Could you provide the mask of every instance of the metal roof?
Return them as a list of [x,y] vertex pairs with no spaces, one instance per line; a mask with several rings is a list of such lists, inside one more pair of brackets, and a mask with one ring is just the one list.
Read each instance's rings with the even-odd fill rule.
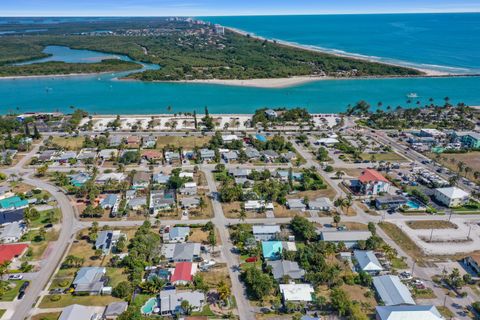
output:
[[390,275],[384,275],[373,278],[373,283],[375,287],[378,294],[386,306],[405,305],[415,305],[415,302],[412,297],[409,290],[400,280],[398,276]]

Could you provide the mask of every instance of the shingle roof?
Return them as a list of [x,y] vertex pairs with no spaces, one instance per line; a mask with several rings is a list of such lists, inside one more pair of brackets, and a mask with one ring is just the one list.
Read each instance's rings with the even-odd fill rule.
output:
[[305,270],[300,268],[297,262],[293,261],[283,260],[276,261],[268,261],[267,264],[272,267],[272,271],[274,279],[280,279],[284,276],[288,276],[292,279],[298,279],[302,278],[305,274]]

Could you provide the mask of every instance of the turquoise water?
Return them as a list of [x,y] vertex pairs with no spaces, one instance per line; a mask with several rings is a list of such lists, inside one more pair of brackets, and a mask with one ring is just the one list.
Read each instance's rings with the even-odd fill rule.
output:
[[157,299],[155,298],[151,298],[142,306],[141,310],[142,314],[146,314],[147,315],[152,314],[153,310],[157,305]]
[[407,202],[407,206],[408,206],[412,209],[418,209],[420,208],[420,204],[412,200],[410,200]]
[[250,32],[256,35],[328,50],[335,52],[355,54],[372,58],[378,60],[396,62],[456,72],[480,72],[480,13],[465,13],[463,14],[387,14],[365,15],[317,15],[295,16],[249,16],[227,17],[210,17],[205,19],[216,23]]
[[[241,87],[201,84],[169,83],[155,83],[115,80],[126,73],[109,74],[65,77],[47,77],[23,79],[0,79],[0,113],[36,111],[57,111],[71,112],[70,106],[82,108],[92,113],[105,114],[138,114],[167,113],[167,107],[171,106],[171,113],[196,111],[201,113],[207,105],[211,113],[250,113],[261,107],[305,107],[312,112],[342,112],[349,105],[363,99],[374,105],[381,101],[384,107],[408,106],[406,95],[413,91],[420,97],[411,104],[426,104],[431,97],[441,104],[447,95],[453,103],[462,102],[472,105],[480,105],[480,77],[387,79],[329,80],[314,82],[287,88],[274,89]],[[263,36],[369,56],[375,56],[382,60],[400,60],[415,64],[431,64],[472,72],[480,69],[480,14],[443,14],[439,15],[295,16],[254,17],[221,17],[208,19],[222,24],[247,30]],[[89,62],[112,56],[128,60],[128,57],[82,50],[73,50],[62,47],[48,47],[49,52],[54,55],[49,59],[73,62]],[[145,65],[145,69],[159,66]]]

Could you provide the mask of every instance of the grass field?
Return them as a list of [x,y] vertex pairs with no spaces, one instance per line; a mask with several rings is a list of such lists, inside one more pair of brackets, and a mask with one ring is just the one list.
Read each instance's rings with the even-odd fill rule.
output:
[[51,313],[43,313],[35,315],[30,319],[32,320],[57,320],[59,317],[61,313],[59,312],[53,312]]
[[114,287],[120,283],[121,282],[126,281],[128,280],[128,276],[124,273],[124,269],[123,268],[119,268],[107,267],[106,275],[110,278],[109,286]]
[[425,289],[413,289],[413,297],[417,299],[434,299],[437,297],[431,288],[427,288]]
[[49,210],[39,211],[40,216],[36,219],[31,219],[29,225],[30,228],[38,228],[46,224],[51,223],[49,219],[49,213],[53,211],[54,212],[54,216],[59,222],[61,217],[60,211],[61,210],[57,208]]
[[83,145],[84,139],[85,138],[80,136],[76,137],[61,137],[55,136],[57,137],[53,137],[52,142],[53,143],[67,150],[71,150],[76,151],[81,150]]
[[372,154],[374,157],[375,161],[391,161],[389,162],[407,161],[404,157],[399,154],[395,152],[389,152],[385,153],[374,153],[376,154],[362,153],[360,156],[362,160],[367,160],[371,161],[372,159]]
[[157,149],[161,149],[167,145],[171,145],[177,148],[181,146],[185,149],[192,149],[196,146],[201,147],[206,143],[210,141],[211,137],[203,137],[189,136],[185,137],[171,136],[161,136],[157,138]]
[[473,173],[476,171],[480,171],[480,154],[479,150],[474,152],[450,154],[443,153],[439,156],[438,160],[434,154],[428,154],[428,156],[435,160],[439,162],[444,166],[453,171],[456,172],[458,171],[458,162],[464,162],[465,166],[471,168],[471,171],[466,175],[464,170],[460,175],[465,176],[470,179],[474,179]]
[[25,281],[23,280],[19,281],[9,281],[9,282],[12,287],[8,290],[1,296],[0,297],[0,301],[12,301],[18,296],[19,290],[21,286]]
[[347,230],[352,230],[356,231],[360,230],[361,231],[368,230],[368,226],[366,224],[355,222],[340,222],[340,225],[344,225],[349,229]]
[[447,319],[450,319],[454,317],[455,316],[454,313],[445,306],[438,306],[436,307],[440,314]]
[[378,224],[384,232],[394,241],[411,257],[416,260],[422,260],[423,256],[422,251],[399,227],[394,224],[386,222],[382,222]]
[[88,306],[105,306],[112,302],[121,301],[123,300],[110,296],[100,296],[96,295],[88,296],[76,296],[68,294],[62,295],[61,296],[60,300],[56,301],[51,300],[52,295],[46,295],[42,300],[39,307],[42,308],[62,308],[68,306],[72,304],[78,304]]
[[439,220],[421,220],[417,221],[408,221],[407,224],[411,229],[416,229],[414,230],[421,229],[457,229],[458,227],[457,225],[449,221]]
[[0,320],[6,311],[5,309],[0,309]]

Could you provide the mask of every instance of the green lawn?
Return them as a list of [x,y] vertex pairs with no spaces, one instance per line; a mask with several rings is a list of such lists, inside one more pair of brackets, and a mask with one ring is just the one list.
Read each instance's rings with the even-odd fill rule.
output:
[[39,228],[45,225],[45,224],[52,223],[49,218],[49,213],[53,211],[55,216],[58,220],[59,221],[61,217],[60,210],[57,208],[54,209],[41,211],[39,212],[40,214],[38,218],[36,219],[32,219],[30,222],[30,228]]
[[52,313],[43,313],[35,315],[30,319],[32,320],[57,320],[59,317],[61,313],[59,312],[54,312]]
[[211,310],[209,305],[205,305],[202,311],[194,312],[192,312],[192,316],[215,316],[215,315]]
[[5,309],[0,309],[0,318],[3,316],[6,311]]
[[124,269],[122,268],[114,268],[108,267],[107,270],[106,274],[110,279],[109,286],[114,287],[123,281],[128,281],[128,276],[124,273]]
[[409,268],[408,267],[407,263],[400,257],[396,257],[389,262],[391,262],[391,266],[395,269],[401,269],[399,270],[405,269]]
[[40,308],[62,308],[68,306],[72,304],[77,304],[89,306],[105,306],[112,302],[120,301],[122,300],[111,296],[99,296],[95,295],[89,296],[78,296],[67,294],[61,296],[60,300],[56,301],[51,300],[52,295],[48,295],[43,298],[40,304]]
[[394,241],[411,257],[416,260],[420,260],[424,258],[423,257],[422,251],[399,227],[392,223],[382,222],[378,224],[384,232]]
[[399,154],[395,152],[388,152],[386,153],[374,153],[376,154],[363,153],[359,156],[364,160],[372,160],[372,154],[374,157],[376,162],[377,161],[407,161],[404,157]]
[[19,290],[21,286],[25,281],[23,280],[19,281],[10,281],[9,280],[10,284],[14,284],[15,286],[7,291],[0,297],[0,301],[12,301],[18,296]]

